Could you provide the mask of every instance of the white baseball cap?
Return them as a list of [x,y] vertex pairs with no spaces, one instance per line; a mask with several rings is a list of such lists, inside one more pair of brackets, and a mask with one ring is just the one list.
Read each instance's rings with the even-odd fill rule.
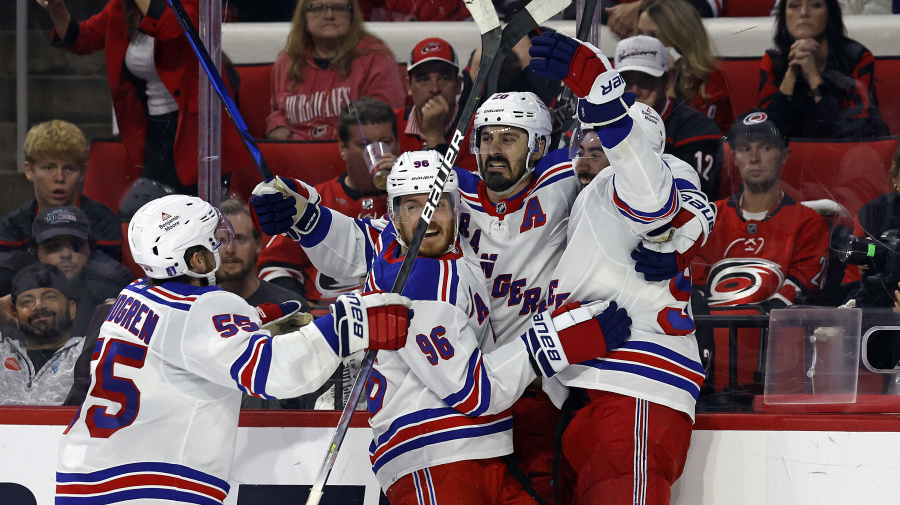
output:
[[615,69],[620,72],[627,71],[639,71],[659,78],[668,70],[669,62],[668,50],[657,38],[640,35],[621,40],[616,46],[615,57]]

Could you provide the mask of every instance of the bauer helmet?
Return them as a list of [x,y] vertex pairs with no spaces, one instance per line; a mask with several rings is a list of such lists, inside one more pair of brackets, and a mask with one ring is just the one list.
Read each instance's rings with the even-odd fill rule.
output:
[[650,143],[652,148],[657,154],[662,155],[664,151],[666,135],[664,121],[659,115],[651,106],[639,103],[635,103],[629,108],[628,113],[637,125],[639,125],[644,132],[645,136]]
[[[402,196],[422,194],[430,194],[432,181],[441,169],[442,155],[436,151],[412,151],[403,153],[397,158],[387,179],[388,207],[388,214],[396,230],[396,238],[401,245],[407,246],[400,233],[400,205]],[[451,169],[442,192],[448,196],[454,218],[452,239],[447,252],[454,248],[458,232],[459,208],[459,188],[458,181],[455,171]]]
[[[183,195],[169,195],[147,203],[136,212],[128,228],[128,241],[134,260],[145,272],[147,276],[156,279],[167,279],[185,275],[196,278],[206,278],[211,285],[215,285],[215,271],[220,267],[219,247],[227,245],[234,235],[230,222],[214,207],[199,198]],[[186,251],[193,246],[202,246],[214,254],[216,265],[211,272],[201,274],[191,271],[185,256]]]
[[[548,145],[552,128],[552,122],[548,108],[536,95],[530,92],[509,92],[494,94],[479,107],[476,113],[470,146],[472,153],[480,154],[480,138],[483,128],[487,126],[507,126],[520,128],[526,132],[528,137],[528,152],[533,153],[539,151],[541,139],[545,139]],[[532,172],[534,167],[529,159],[525,159],[525,170],[520,178],[515,182],[513,186]],[[479,170],[482,170],[482,160],[478,157]]]

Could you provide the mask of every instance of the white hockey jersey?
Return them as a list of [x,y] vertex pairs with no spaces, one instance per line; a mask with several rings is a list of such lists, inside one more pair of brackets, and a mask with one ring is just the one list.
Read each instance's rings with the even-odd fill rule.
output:
[[[102,327],[91,363],[92,379],[88,395],[60,442],[57,479],[57,504],[117,503],[122,500],[137,504],[186,503],[220,504],[230,488],[226,481],[231,468],[242,392],[265,398],[298,396],[312,391],[324,383],[339,364],[336,338],[329,315],[293,333],[273,337],[261,328],[257,312],[240,297],[215,287],[199,287],[173,282],[152,286],[139,279],[121,292]],[[316,323],[325,319],[322,331]]]
[[694,324],[689,304],[691,283],[689,269],[668,281],[648,282],[635,269],[635,262],[630,256],[647,233],[667,224],[679,210],[681,195],[672,171],[650,148],[641,136],[639,127],[634,129],[613,148],[604,148],[612,166],[601,172],[579,195],[574,205],[568,226],[568,245],[553,276],[555,295],[583,301],[613,300],[626,309],[633,322],[629,340],[606,358],[571,366],[554,376],[550,383],[558,381],[566,386],[609,391],[643,399],[684,412],[693,418],[695,403],[704,375],[694,334]]
[[[494,344],[490,326],[487,288],[480,268],[456,252],[437,259],[417,257],[403,293],[411,299],[414,312],[406,346],[398,351],[380,351],[367,383],[367,399],[373,433],[370,456],[376,477],[385,491],[402,476],[424,468],[459,461],[503,456],[513,452],[511,406],[535,377],[524,340],[517,339],[487,355],[481,346]],[[377,257],[367,278],[368,287],[390,291],[402,262],[392,225],[388,225],[383,235],[388,245]]]
[[[550,153],[539,161],[534,172],[534,178],[527,188],[495,205],[488,200],[484,184],[477,174],[456,168],[460,190],[460,242],[464,256],[479,263],[489,287],[489,302],[496,346],[519,336],[530,328],[531,316],[551,306],[556,307],[563,301],[554,296],[551,275],[566,245],[566,228],[571,207],[581,187],[564,148]],[[331,276],[348,277],[364,275],[374,256],[374,241],[387,224],[386,220],[354,220],[323,208],[322,216],[315,229],[301,239],[300,243],[315,266]]]

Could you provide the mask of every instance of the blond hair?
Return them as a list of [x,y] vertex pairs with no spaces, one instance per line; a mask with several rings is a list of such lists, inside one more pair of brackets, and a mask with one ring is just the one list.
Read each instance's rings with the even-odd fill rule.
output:
[[[322,0],[299,0],[292,19],[290,32],[283,53],[290,57],[291,62],[287,70],[287,75],[290,79],[292,84],[303,82],[304,67],[307,61],[307,53],[313,49],[314,43],[311,35],[306,26],[306,11],[310,4]],[[357,0],[347,0],[352,9],[350,26],[347,33],[338,45],[335,55],[331,60],[330,66],[335,68],[342,77],[346,77],[350,74],[352,61],[361,54],[357,50],[358,43],[366,38],[372,38],[380,43],[366,51],[377,50],[382,50],[390,52],[386,45],[379,39],[365,30],[363,23],[363,16]]]
[[[699,92],[702,97],[706,98],[705,86],[711,71],[719,66],[717,59],[712,53],[708,33],[703,25],[698,10],[684,0],[644,0],[641,5],[638,18],[644,11],[659,27],[658,39],[666,46],[675,48],[681,55],[681,68],[674,86],[675,98],[682,100],[688,100]],[[634,30],[637,34],[637,20]]]
[[52,120],[33,126],[27,133],[23,147],[26,160],[30,163],[56,158],[74,161],[83,167],[87,165],[88,153],[88,144],[84,133],[74,124],[61,120]]

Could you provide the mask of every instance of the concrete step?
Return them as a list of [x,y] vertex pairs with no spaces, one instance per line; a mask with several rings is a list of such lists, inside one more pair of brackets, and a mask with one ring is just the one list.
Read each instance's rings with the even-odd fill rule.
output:
[[[76,124],[85,123],[112,123],[112,103],[107,80],[104,76],[49,76],[35,75],[28,78],[28,120],[30,124],[53,119],[64,119]],[[15,100],[0,100],[0,122],[15,122]],[[15,96],[15,77],[0,77],[0,96]]]
[[[28,71],[29,75],[42,74],[72,74],[106,76],[106,70],[103,50],[89,55],[77,55],[50,44],[49,31],[43,30],[33,30],[28,32],[27,40],[28,52]],[[16,31],[0,31],[0,76],[15,76],[16,68]]]
[[[19,170],[17,157],[22,146],[17,145],[16,132],[16,127],[15,123],[0,123],[0,172],[13,172]],[[84,133],[89,142],[94,139],[105,139],[112,136],[111,124],[106,123],[83,123],[77,125]]]

